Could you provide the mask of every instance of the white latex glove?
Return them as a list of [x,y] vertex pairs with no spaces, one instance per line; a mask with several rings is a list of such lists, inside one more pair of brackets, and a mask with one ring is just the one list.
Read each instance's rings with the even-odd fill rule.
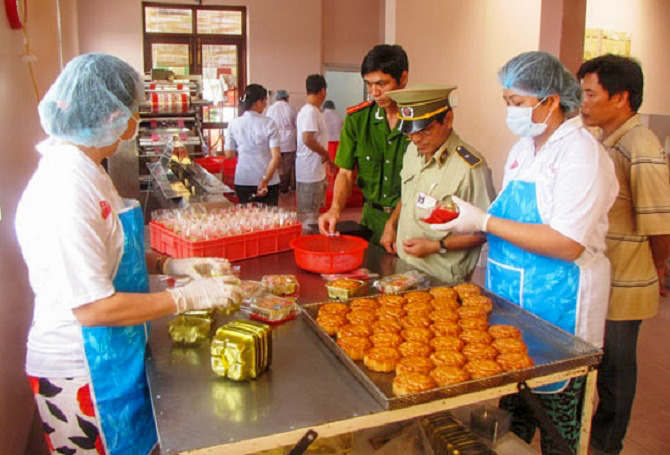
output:
[[456,196],[452,196],[452,201],[459,207],[459,215],[455,219],[443,224],[435,224],[431,225],[432,230],[444,231],[467,234],[477,232],[486,232],[486,225],[491,215],[482,210],[478,207],[471,204],[463,200]]
[[230,263],[227,259],[219,258],[194,258],[174,259],[170,258],[165,261],[163,268],[164,275],[179,276],[188,276],[194,279],[198,279],[219,276],[229,274],[231,269]]
[[214,307],[226,307],[232,304],[239,304],[242,298],[242,291],[239,285],[241,280],[232,275],[225,275],[220,277],[206,278],[195,280],[183,286],[168,289],[175,302],[177,313],[182,313],[186,311],[193,310],[208,309]]

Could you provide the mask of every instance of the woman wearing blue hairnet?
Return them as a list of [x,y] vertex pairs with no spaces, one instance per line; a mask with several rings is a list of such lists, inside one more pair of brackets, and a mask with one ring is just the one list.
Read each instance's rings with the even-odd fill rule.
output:
[[[505,167],[503,188],[487,213],[455,197],[461,213],[456,220],[434,228],[454,232],[487,232],[490,251],[487,266],[486,285],[489,290],[569,332],[602,348],[609,291],[610,264],[605,255],[605,237],[608,225],[607,214],[619,191],[613,165],[604,149],[583,126],[580,116],[576,114],[581,102],[582,92],[576,79],[553,55],[537,51],[520,54],[506,63],[498,74],[507,108],[507,126],[519,139],[510,152]],[[553,384],[534,390],[565,440],[576,450],[579,439],[581,400],[583,395],[584,377]],[[514,412],[513,430],[529,443],[538,424],[518,396],[503,398],[500,405]],[[554,442],[542,432],[542,449],[545,454],[562,453]]]
[[138,129],[138,110],[143,94],[141,77],[132,67],[111,55],[89,54],[72,59],[38,105],[41,123],[49,138],[36,147],[42,158],[19,203],[16,218],[16,230],[35,296],[33,321],[29,332],[26,367],[50,450],[60,453],[148,454],[157,445],[157,437],[144,369],[144,358],[147,335],[146,321],[187,310],[224,306],[240,298],[239,282],[234,276],[195,279],[184,286],[164,292],[148,293],[148,272],[197,277],[196,266],[205,262],[225,273],[227,262],[210,259],[168,259],[144,252],[143,217],[139,203],[121,199],[101,164],[102,160],[113,155],[122,142],[133,140]]

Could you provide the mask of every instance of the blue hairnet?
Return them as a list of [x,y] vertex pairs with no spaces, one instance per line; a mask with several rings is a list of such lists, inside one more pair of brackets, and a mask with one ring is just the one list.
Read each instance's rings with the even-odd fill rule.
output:
[[69,62],[45,95],[38,107],[42,127],[50,136],[79,145],[101,148],[115,143],[128,127],[127,122],[138,109],[143,96],[143,83],[140,74],[128,64],[117,58],[106,54],[87,54],[77,57]]
[[504,89],[511,89],[523,95],[536,97],[541,99],[551,95],[560,95],[560,104],[566,112],[571,112],[580,107],[582,99],[582,89],[575,76],[570,73],[557,58],[547,52],[533,51],[520,54],[508,61],[498,72],[498,79]]

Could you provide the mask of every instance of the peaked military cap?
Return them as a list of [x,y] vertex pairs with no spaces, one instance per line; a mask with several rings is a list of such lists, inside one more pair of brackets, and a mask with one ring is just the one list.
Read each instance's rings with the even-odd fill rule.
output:
[[398,104],[398,119],[402,122],[398,129],[405,134],[417,132],[427,127],[435,117],[451,108],[456,106],[457,102],[456,96],[453,92],[457,87],[453,85],[441,85],[423,84],[409,88],[391,91],[386,94]]

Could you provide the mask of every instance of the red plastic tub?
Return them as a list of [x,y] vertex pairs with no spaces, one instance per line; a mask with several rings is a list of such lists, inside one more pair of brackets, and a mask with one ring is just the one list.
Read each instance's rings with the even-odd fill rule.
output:
[[364,252],[368,245],[367,241],[359,237],[343,235],[336,237],[330,237],[322,235],[311,235],[295,238],[290,243],[290,247],[294,249],[296,263],[300,268],[317,273],[340,273],[350,271],[357,268],[362,264]]

